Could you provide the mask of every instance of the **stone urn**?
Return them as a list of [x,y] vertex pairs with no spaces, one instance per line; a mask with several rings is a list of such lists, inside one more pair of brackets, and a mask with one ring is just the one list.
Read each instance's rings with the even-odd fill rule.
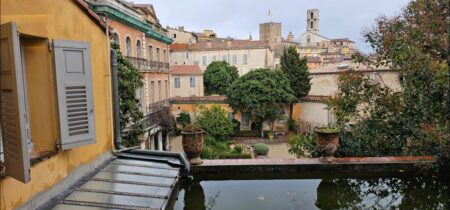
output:
[[319,128],[315,128],[314,130],[317,135],[317,147],[322,156],[321,160],[328,163],[332,162],[334,158],[334,153],[335,155],[338,150],[339,146],[339,130],[335,128],[325,127],[321,127]]
[[183,129],[181,133],[182,137],[182,144],[184,152],[186,153],[192,165],[198,165],[202,163],[203,162],[200,157],[201,152],[202,152],[204,140],[204,131],[200,129],[190,130]]

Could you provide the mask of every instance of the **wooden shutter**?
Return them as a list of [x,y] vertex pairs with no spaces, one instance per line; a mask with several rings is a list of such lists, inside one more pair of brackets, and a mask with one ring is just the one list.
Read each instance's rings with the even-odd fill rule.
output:
[[23,73],[19,39],[15,22],[1,25],[0,46],[1,52],[0,87],[0,116],[4,154],[6,175],[14,178],[22,182],[26,183],[30,181],[30,167],[27,144],[29,137],[27,126],[26,97],[24,83],[24,77]]
[[90,56],[90,49],[89,44],[85,42],[54,40],[53,42],[57,89],[59,114],[60,136],[60,148],[64,150],[95,143],[95,126],[93,106],[92,79]]

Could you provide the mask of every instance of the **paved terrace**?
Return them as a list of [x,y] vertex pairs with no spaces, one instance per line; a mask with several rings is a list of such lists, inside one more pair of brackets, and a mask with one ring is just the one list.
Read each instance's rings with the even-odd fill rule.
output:
[[190,173],[194,175],[199,174],[217,174],[230,173],[237,174],[260,173],[296,173],[300,172],[309,173],[349,173],[360,172],[364,173],[383,172],[416,172],[421,170],[421,165],[430,163],[433,161],[431,156],[416,156],[412,157],[372,157],[350,158],[335,158],[332,163],[325,163],[317,158],[291,159],[231,159],[207,160],[203,160],[203,164],[197,166],[193,166]]

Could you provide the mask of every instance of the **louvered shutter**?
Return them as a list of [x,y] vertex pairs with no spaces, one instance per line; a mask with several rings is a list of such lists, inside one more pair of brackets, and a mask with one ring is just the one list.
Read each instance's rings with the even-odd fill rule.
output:
[[95,143],[95,126],[93,106],[92,79],[90,56],[90,48],[88,43],[84,42],[72,41],[54,40],[53,43],[57,86],[60,132],[60,148],[64,150]]
[[1,53],[0,76],[0,116],[4,154],[6,175],[14,178],[22,182],[26,183],[30,181],[30,167],[27,144],[29,137],[27,126],[26,97],[24,83],[24,77],[23,73],[19,39],[17,32],[17,28],[15,23],[8,23],[1,25],[0,44]]

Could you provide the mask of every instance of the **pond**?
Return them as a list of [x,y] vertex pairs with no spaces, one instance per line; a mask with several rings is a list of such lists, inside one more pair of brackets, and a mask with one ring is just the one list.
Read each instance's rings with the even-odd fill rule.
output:
[[408,176],[385,177],[381,176],[375,177],[367,176],[351,178],[339,175],[323,176],[319,175],[285,176],[274,175],[270,177],[261,177],[257,178],[247,177],[235,177],[230,180],[217,180],[224,178],[217,177],[199,178],[190,184],[182,183],[174,209],[178,210],[204,210],[208,209],[217,210],[266,210],[327,209],[445,209],[450,209],[450,200],[449,181],[430,177]]

